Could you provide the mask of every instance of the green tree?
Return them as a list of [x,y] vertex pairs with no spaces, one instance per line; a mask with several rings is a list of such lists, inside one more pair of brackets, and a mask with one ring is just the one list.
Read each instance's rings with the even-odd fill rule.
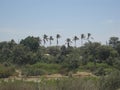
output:
[[58,39],[61,38],[60,34],[58,34],[56,35],[57,43],[57,47],[59,43]]
[[120,56],[120,43],[118,43],[115,49],[116,49]]
[[85,35],[83,34],[81,34],[81,45],[83,45],[83,40],[85,39]]
[[88,35],[87,39],[89,39],[91,37],[91,33],[88,33]]
[[67,47],[70,47],[70,45],[72,42],[70,38],[68,38],[66,39]]
[[109,46],[102,45],[102,46],[98,48],[98,57],[99,59],[104,61],[105,59],[105,61],[110,57],[114,58],[118,56],[118,52],[117,54],[116,50]]
[[119,38],[117,37],[110,37],[109,44],[110,45],[115,48],[117,45],[119,41]]
[[20,41],[20,44],[24,44],[22,45],[29,47],[31,51],[37,51],[39,47],[39,41],[40,41],[39,37],[28,36],[28,37]]
[[33,64],[37,61],[35,57],[36,57],[36,54],[32,52],[31,52],[29,48],[23,45],[18,45],[14,47],[13,52],[13,63],[20,65],[31,64]]
[[76,36],[74,36],[73,40],[75,43],[75,48],[76,46],[76,41],[80,39]]
[[91,37],[91,33],[89,33],[88,32],[87,37],[88,42],[92,42],[89,40],[92,39],[93,40],[95,38]]
[[52,42],[54,39],[51,35],[49,39],[50,43],[50,47],[52,43]]
[[45,45],[48,40],[48,37],[45,33],[43,36],[44,47]]

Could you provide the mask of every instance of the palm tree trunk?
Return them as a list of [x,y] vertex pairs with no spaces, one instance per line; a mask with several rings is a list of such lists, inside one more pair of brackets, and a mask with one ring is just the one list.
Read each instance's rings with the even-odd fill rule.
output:
[[52,43],[50,39],[50,47]]
[[58,45],[58,37],[57,39],[57,47]]
[[81,38],[81,47],[83,44],[83,40]]
[[76,39],[75,41],[75,49],[76,47]]

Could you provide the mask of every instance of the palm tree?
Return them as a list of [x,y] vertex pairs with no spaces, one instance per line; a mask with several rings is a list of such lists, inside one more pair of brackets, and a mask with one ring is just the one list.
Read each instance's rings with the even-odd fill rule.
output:
[[61,38],[60,34],[57,34],[56,36],[57,42],[57,47],[59,42],[58,39]]
[[49,39],[50,41],[50,47],[52,43],[52,39],[53,41],[54,39],[51,35]]
[[87,38],[88,42],[91,42],[90,39],[94,39],[95,38],[91,37],[91,33],[88,33],[88,37]]
[[83,34],[81,34],[81,45],[83,45],[83,39],[85,39],[85,35]]
[[70,43],[72,43],[71,39],[69,38],[67,38],[66,41],[67,46],[70,47]]
[[89,39],[91,35],[91,33],[88,33],[88,35],[87,39],[89,40]]
[[45,33],[43,36],[44,47],[45,45],[48,40],[48,37]]
[[74,36],[73,40],[75,43],[75,48],[76,46],[76,41],[80,39],[76,36]]

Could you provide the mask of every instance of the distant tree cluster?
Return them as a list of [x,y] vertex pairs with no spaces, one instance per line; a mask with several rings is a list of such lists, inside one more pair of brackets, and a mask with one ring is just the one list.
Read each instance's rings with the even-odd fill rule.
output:
[[[38,63],[57,64],[61,65],[62,67],[60,68],[62,68],[60,72],[62,73],[79,68],[81,66],[86,65],[90,62],[94,63],[94,68],[97,68],[97,64],[100,63],[104,63],[113,67],[119,70],[120,70],[120,42],[118,37],[111,37],[109,40],[109,44],[105,45],[101,45],[101,43],[97,42],[92,42],[91,39],[93,39],[93,38],[89,32],[86,38],[84,34],[81,34],[81,38],[76,36],[75,35],[73,39],[67,38],[66,41],[67,47],[64,45],[60,46],[59,44],[59,40],[61,37],[61,35],[57,34],[56,37],[56,46],[52,46],[52,41],[55,40],[52,36],[49,37],[45,34],[42,39],[38,37],[29,36],[24,39],[21,40],[20,43],[17,43],[13,40],[12,40],[8,42],[4,41],[5,42],[0,42],[0,63],[3,64],[7,62],[8,63],[20,66],[29,65],[27,64],[32,65]],[[76,47],[76,43],[80,38],[81,40],[81,42],[82,46],[78,47]],[[46,47],[44,46],[49,39],[50,45],[51,46]],[[71,46],[70,43],[72,43],[73,40],[75,44],[75,46]],[[85,44],[84,42],[83,44],[83,40],[86,40]],[[42,45],[41,46],[42,40],[44,45]],[[101,68],[100,70],[102,70]]]

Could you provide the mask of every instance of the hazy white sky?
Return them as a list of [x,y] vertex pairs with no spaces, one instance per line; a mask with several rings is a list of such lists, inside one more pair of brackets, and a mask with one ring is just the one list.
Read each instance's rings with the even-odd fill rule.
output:
[[0,41],[15,39],[17,41],[26,37],[30,35],[43,37],[43,34],[47,34],[49,36],[51,35],[55,37],[57,33],[61,34],[62,37],[60,42],[63,43],[67,37],[71,38],[75,35],[80,36],[83,32],[84,34],[91,33],[92,35],[95,39],[95,41],[97,41],[105,43],[109,38],[109,37],[114,36],[120,37],[120,0],[0,0]]

